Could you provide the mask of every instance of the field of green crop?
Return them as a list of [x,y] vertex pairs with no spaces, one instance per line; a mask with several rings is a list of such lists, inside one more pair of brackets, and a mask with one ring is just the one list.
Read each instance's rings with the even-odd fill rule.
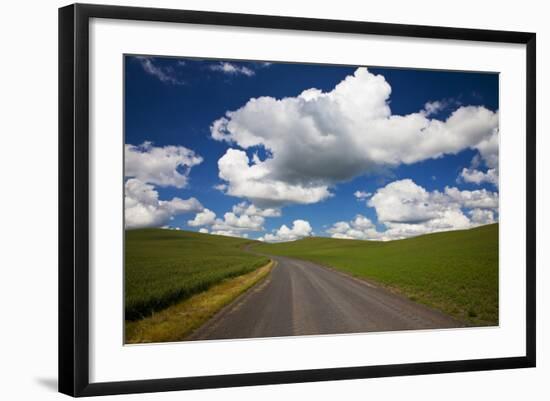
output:
[[333,239],[327,238],[309,238],[293,242],[255,245],[254,249],[268,254],[289,256],[309,260],[347,272],[355,276],[375,281],[390,289],[407,296],[411,299],[438,309],[472,325],[498,325],[498,223],[467,230],[430,234],[409,239],[384,242]]
[[158,229],[126,230],[125,257],[125,320],[136,320],[148,316],[157,311],[205,290],[226,279],[248,273],[268,263],[268,258],[244,252],[241,247],[252,241],[248,240],[190,232]]

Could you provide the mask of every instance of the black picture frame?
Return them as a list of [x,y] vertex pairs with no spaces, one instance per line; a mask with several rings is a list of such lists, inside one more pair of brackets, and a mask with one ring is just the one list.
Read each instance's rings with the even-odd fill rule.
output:
[[[94,396],[99,395],[165,391],[351,379],[534,367],[536,363],[536,253],[536,182],[535,178],[536,114],[536,34],[532,33],[379,23],[257,15],[98,5],[74,4],[59,9],[59,391],[72,396]],[[89,22],[91,18],[150,21],[311,31],[492,42],[522,44],[526,46],[526,137],[527,167],[526,253],[526,355],[519,357],[450,361],[406,364],[238,374],[95,383],[89,382],[89,180],[89,131],[89,82],[88,78],[89,44]]]

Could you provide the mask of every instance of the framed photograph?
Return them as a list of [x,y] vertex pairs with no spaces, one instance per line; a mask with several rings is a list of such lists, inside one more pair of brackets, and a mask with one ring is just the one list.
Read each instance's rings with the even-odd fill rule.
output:
[[531,367],[535,366],[535,33],[531,33],[223,13],[77,4],[59,9],[59,391],[74,396],[85,396]]

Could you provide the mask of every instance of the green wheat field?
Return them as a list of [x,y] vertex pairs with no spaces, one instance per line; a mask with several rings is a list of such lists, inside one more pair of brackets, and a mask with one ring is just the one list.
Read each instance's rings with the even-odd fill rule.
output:
[[440,310],[471,325],[482,326],[498,325],[498,223],[467,230],[430,234],[408,239],[385,242],[337,239],[313,237],[287,243],[267,244],[251,240],[190,232],[156,229],[130,230],[126,232],[125,271],[125,317],[128,322],[138,320],[202,292],[225,280],[249,273],[269,262],[268,257],[250,253],[245,247],[266,254],[288,256],[312,261],[373,282],[416,301]]
[[158,229],[126,230],[125,257],[125,319],[132,321],[149,316],[153,313],[208,289],[224,280],[251,272],[267,263],[270,259],[243,251],[242,247],[251,242],[250,240],[181,231]]
[[498,286],[499,282],[498,265],[498,235],[499,227],[498,223],[467,230],[429,234],[413,238],[385,242],[337,239],[314,237],[286,243],[257,245],[254,249],[268,254],[288,256],[313,261],[380,284],[413,300],[435,308],[470,324],[478,326],[486,326],[498,325]]

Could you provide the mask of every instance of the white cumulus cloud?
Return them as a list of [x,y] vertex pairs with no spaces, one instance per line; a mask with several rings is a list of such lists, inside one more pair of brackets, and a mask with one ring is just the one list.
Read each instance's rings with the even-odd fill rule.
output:
[[[391,89],[383,76],[370,73],[366,68],[358,68],[353,75],[348,76],[331,91],[326,92],[313,88],[303,91],[299,96],[280,99],[262,97],[250,99],[241,109],[229,112],[211,125],[211,134],[214,139],[227,142],[244,150],[230,148],[218,162],[219,177],[228,184],[226,192],[231,195],[248,199],[255,204],[274,207],[289,203],[311,204],[330,197],[330,188],[337,183],[347,181],[359,175],[397,166],[457,153],[466,149],[476,149],[488,160],[493,152],[492,138],[498,130],[498,114],[483,107],[458,107],[445,121],[429,118],[438,106],[431,104],[418,112],[402,116],[392,114],[389,106]],[[263,161],[256,157],[249,158],[245,150],[259,146],[265,149],[266,157]]]
[[468,183],[473,183],[478,185],[484,183],[490,183],[497,187],[499,186],[499,133],[497,128],[490,137],[476,145],[475,149],[479,150],[479,154],[473,157],[470,168],[464,168],[461,172],[459,178]]
[[384,225],[386,229],[380,232],[368,219],[358,216],[351,222],[336,222],[327,232],[336,238],[372,239],[388,240],[409,237],[433,232],[472,228],[478,225],[491,223],[495,221],[499,203],[498,194],[484,189],[471,191],[458,189],[454,187],[447,187],[442,191],[435,190],[430,192],[410,179],[405,179],[392,182],[378,190],[369,200],[367,204],[375,209],[378,222]]
[[262,231],[263,229],[264,218],[261,216],[250,216],[245,214],[241,215],[237,215],[232,212],[225,212],[223,219],[217,219],[212,226],[212,229],[218,231],[230,231],[234,232],[239,231]]
[[444,192],[436,191],[430,192],[418,185],[410,179],[395,181],[378,190],[369,200],[368,205],[375,208],[379,222],[385,223],[420,223],[442,217],[442,213],[451,210],[459,211],[464,208],[498,209],[498,193],[488,191],[484,189],[472,191],[460,190],[454,187],[445,187]]
[[231,237],[248,238],[248,234],[241,231],[223,230],[215,230],[211,232],[210,233],[210,234],[215,235],[227,236]]
[[379,222],[419,223],[435,218],[439,210],[439,202],[435,203],[431,201],[432,195],[422,187],[413,182],[410,178],[405,180],[395,181],[376,191],[369,201],[368,205],[375,208]]
[[309,222],[304,220],[298,219],[299,220],[294,220],[291,228],[285,225],[283,225],[272,233],[266,234],[258,239],[261,241],[272,242],[284,242],[297,240],[306,237],[313,235],[312,228]]
[[481,225],[490,224],[495,222],[495,214],[493,210],[483,209],[473,209],[468,212],[469,216],[470,214],[472,224],[477,225]]
[[245,202],[241,202],[233,207],[232,210],[235,214],[242,214],[251,216],[274,217],[281,217],[281,210],[274,208],[268,208],[262,209],[252,204]]
[[334,224],[326,232],[331,235],[332,238],[349,239],[374,240],[381,239],[381,235],[377,232],[376,227],[372,221],[363,215],[358,215],[350,222],[341,221]]
[[196,215],[194,219],[187,222],[188,225],[194,227],[209,225],[211,225],[215,222],[216,216],[216,214],[212,211],[206,208],[205,209],[198,213]]
[[463,168],[460,175],[464,182],[470,183],[474,183],[478,185],[486,182],[498,186],[498,182],[499,178],[497,169],[489,169],[485,172],[474,168]]
[[[447,202],[451,203],[454,202],[462,207],[467,208],[494,209],[494,210],[498,209],[499,201],[499,196],[497,192],[488,191],[484,189],[471,191],[467,190],[460,190],[455,187],[445,187],[444,195],[441,195],[443,202]],[[433,192],[437,194],[437,191]]]
[[191,150],[182,146],[172,146],[156,147],[150,142],[145,142],[138,146],[130,144],[125,144],[125,177],[138,178],[141,182],[163,186],[173,186],[177,188],[182,188],[187,185],[189,173],[192,167],[201,163],[203,159]]
[[196,214],[195,218],[188,221],[188,225],[193,227],[210,226],[213,234],[237,236],[243,236],[242,232],[249,231],[264,231],[263,225],[266,217],[278,217],[282,214],[279,209],[262,209],[246,202],[242,202],[233,206],[232,211],[224,213],[223,218],[217,218],[215,213],[209,209],[205,209]]
[[143,182],[138,179],[128,179],[125,184],[125,226],[127,229],[162,226],[175,216],[180,214],[198,212],[204,208],[196,198],[190,198],[186,200],[176,197],[168,201],[159,200],[158,193],[154,188],[154,186]]
[[234,149],[228,149],[224,156],[218,160],[219,176],[229,183],[225,193],[238,197],[245,197],[251,200],[256,204],[268,207],[279,207],[284,204],[293,203],[309,204],[318,202],[330,196],[327,186],[305,186],[298,184],[292,184],[282,181],[270,178],[270,168],[263,163],[249,165],[249,159],[245,151]]

